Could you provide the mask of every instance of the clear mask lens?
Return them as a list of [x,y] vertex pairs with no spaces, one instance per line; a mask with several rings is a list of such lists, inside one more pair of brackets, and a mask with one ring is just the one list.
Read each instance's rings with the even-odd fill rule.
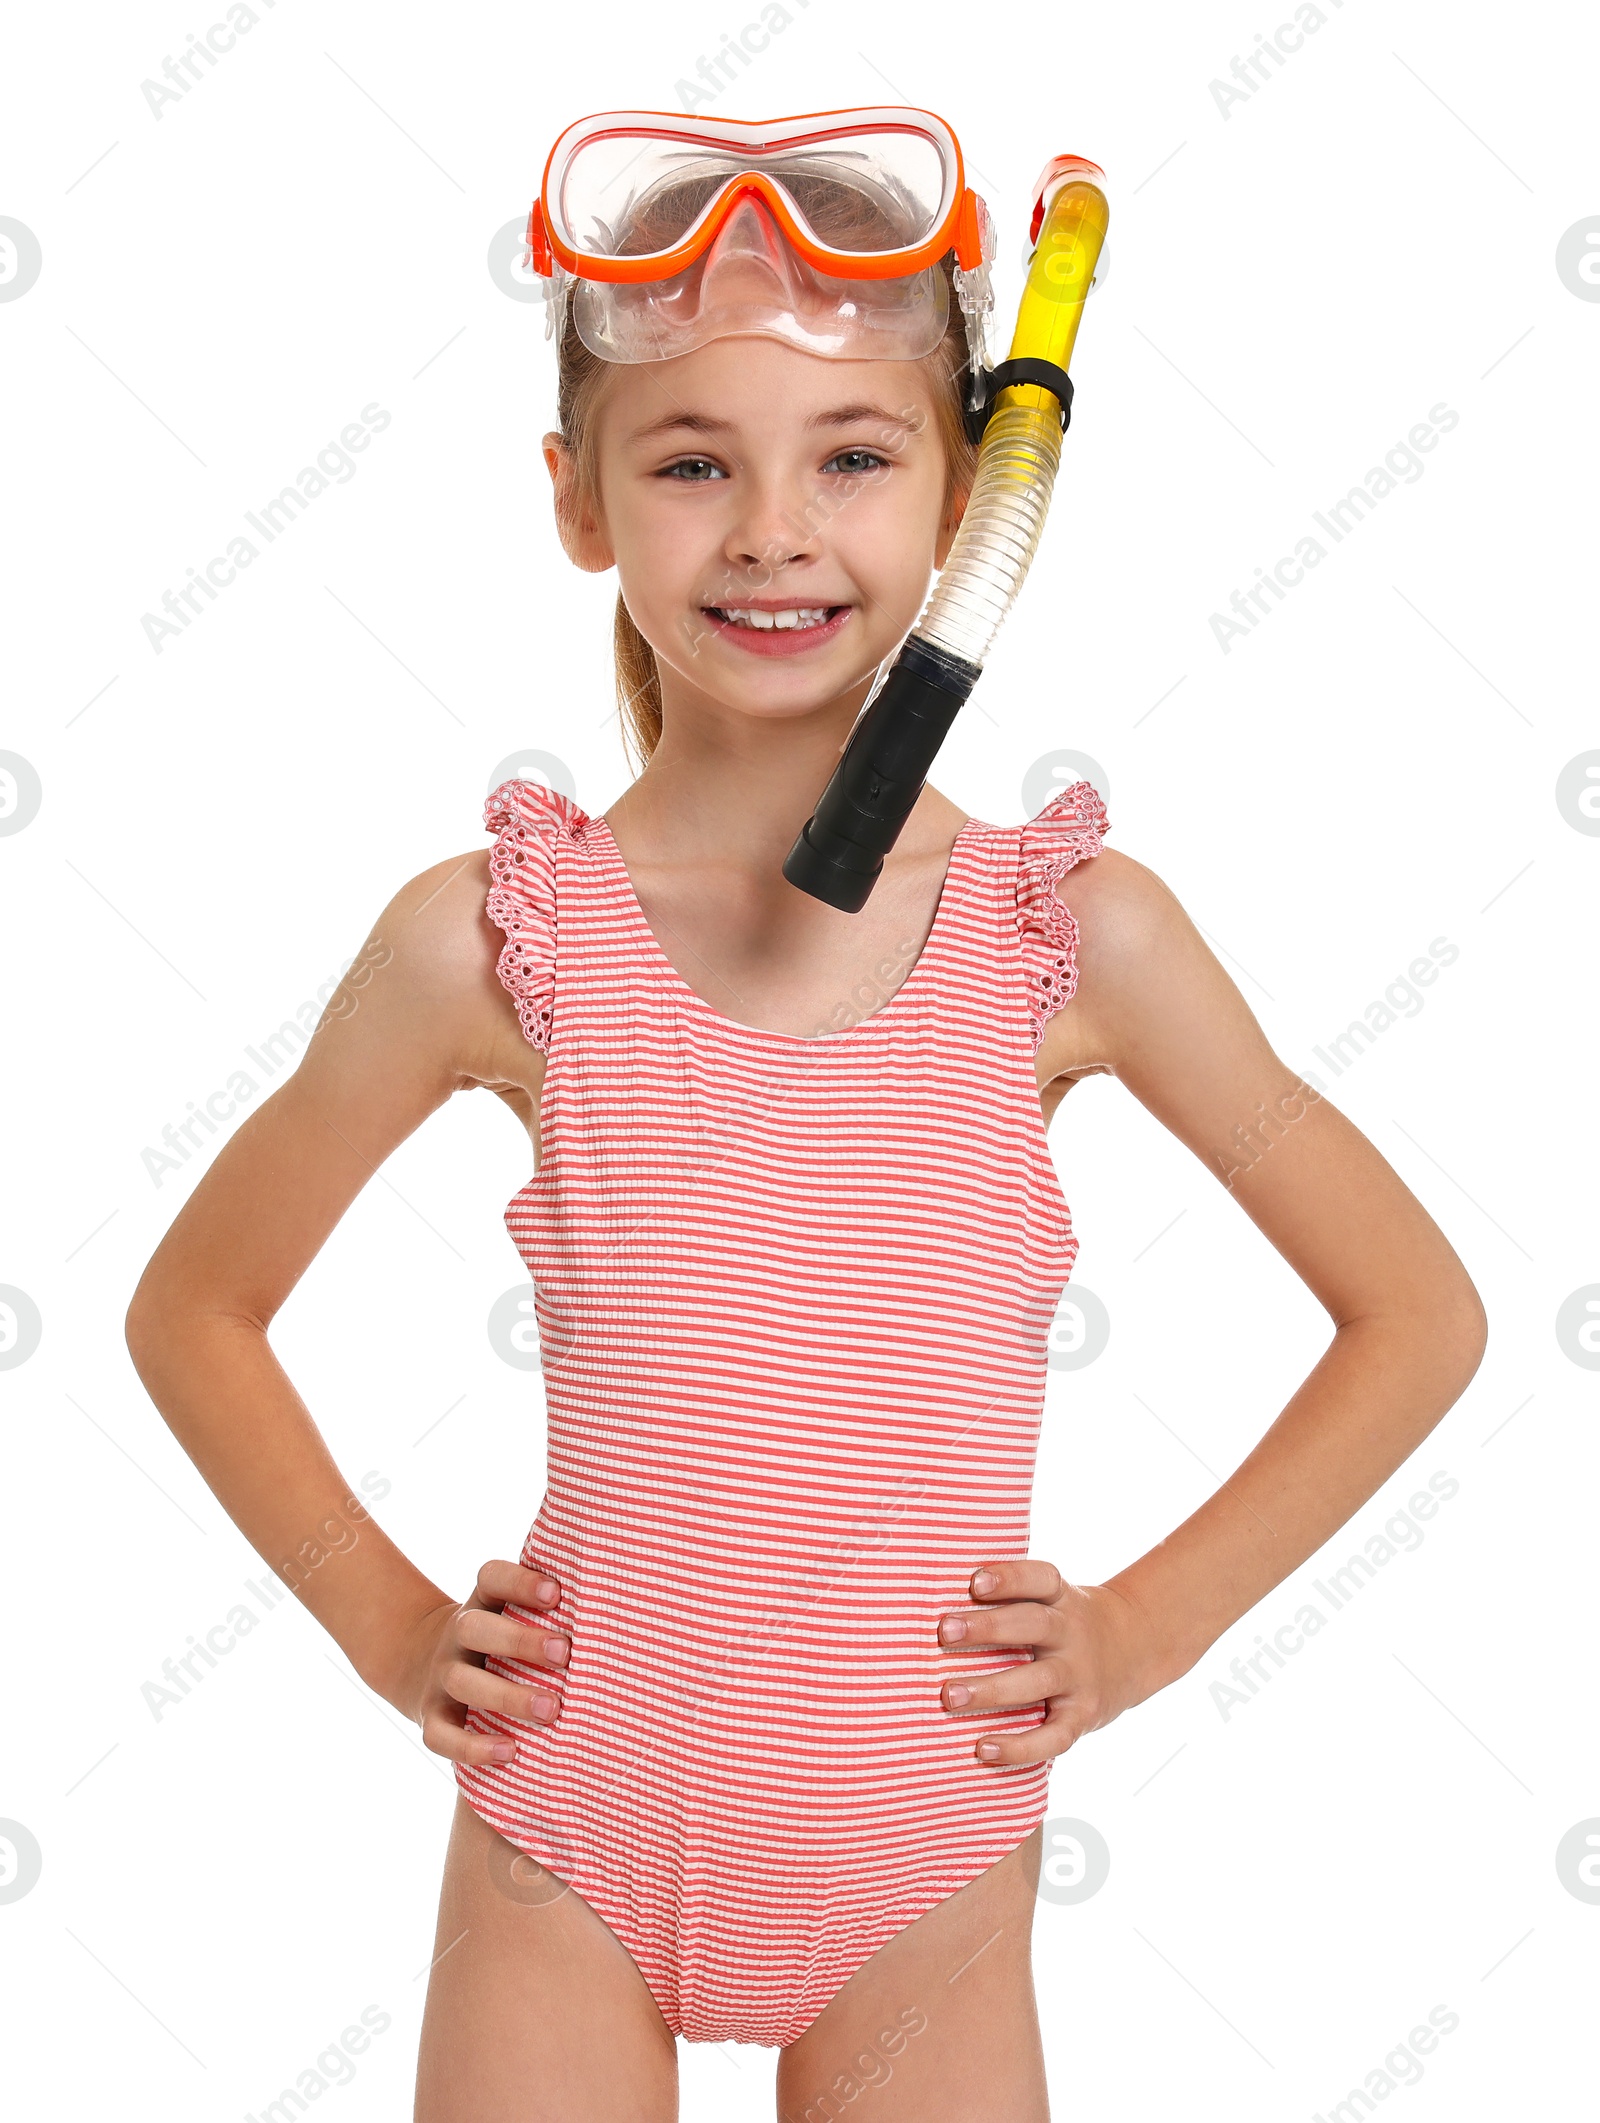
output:
[[685,271],[662,280],[614,283],[577,279],[571,290],[574,324],[581,341],[602,359],[622,363],[669,359],[724,336],[774,336],[810,353],[841,358],[912,360],[933,352],[944,335],[949,314],[948,282],[938,265],[890,278],[848,279],[822,274],[794,252],[763,201],[748,194],[741,199],[705,252]]

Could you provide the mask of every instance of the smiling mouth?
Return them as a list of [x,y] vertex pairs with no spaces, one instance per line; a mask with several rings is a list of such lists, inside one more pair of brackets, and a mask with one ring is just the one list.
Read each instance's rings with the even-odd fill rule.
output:
[[701,608],[725,624],[760,631],[802,631],[825,625],[849,607],[841,605],[821,605],[774,610],[709,605]]

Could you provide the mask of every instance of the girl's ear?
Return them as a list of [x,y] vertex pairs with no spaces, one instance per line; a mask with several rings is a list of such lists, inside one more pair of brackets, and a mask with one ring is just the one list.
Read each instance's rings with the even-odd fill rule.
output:
[[559,431],[550,431],[542,439],[542,452],[554,486],[554,504],[558,533],[565,551],[574,564],[588,572],[603,572],[615,564],[615,558],[594,498],[582,490],[575,456]]
[[938,570],[943,568],[970,496],[970,488],[962,489],[958,488],[952,497],[937,536],[933,563]]

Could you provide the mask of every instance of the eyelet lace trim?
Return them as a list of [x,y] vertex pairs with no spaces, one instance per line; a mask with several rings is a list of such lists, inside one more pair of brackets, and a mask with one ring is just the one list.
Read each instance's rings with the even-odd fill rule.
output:
[[1109,823],[1103,802],[1091,781],[1081,780],[1058,792],[1034,819],[1022,826],[1017,879],[1017,909],[1027,984],[1033,1052],[1037,1052],[1049,1020],[1075,993],[1078,977],[1077,958],[1078,924],[1054,890],[1056,880],[1084,859],[1099,854]]
[[484,804],[484,825],[497,836],[488,856],[492,882],[485,903],[486,913],[508,938],[497,959],[497,975],[515,1000],[521,1026],[532,1045],[547,1053],[552,1026],[556,935],[555,855],[557,838],[580,844],[592,821],[570,797],[540,782],[514,778],[499,785]]

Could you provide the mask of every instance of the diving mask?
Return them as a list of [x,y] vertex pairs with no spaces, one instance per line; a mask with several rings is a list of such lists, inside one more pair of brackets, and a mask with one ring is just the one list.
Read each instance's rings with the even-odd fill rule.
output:
[[[952,279],[966,322],[969,358],[975,372],[986,364],[993,230],[983,199],[966,185],[958,142],[944,120],[910,107],[876,107],[757,122],[632,112],[598,114],[568,127],[552,148],[527,232],[534,269],[552,283],[547,329],[558,332],[569,302],[579,339],[602,359],[624,363],[671,358],[726,335],[773,335],[809,352],[840,358],[915,359],[934,351],[945,333]],[[941,261],[955,253],[950,280]]]

